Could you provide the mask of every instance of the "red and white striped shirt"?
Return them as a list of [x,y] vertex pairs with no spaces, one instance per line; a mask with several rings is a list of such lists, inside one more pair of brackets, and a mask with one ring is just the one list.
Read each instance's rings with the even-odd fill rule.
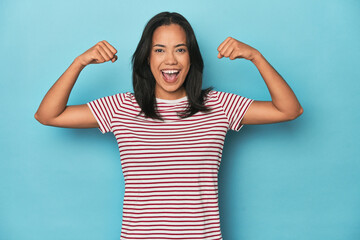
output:
[[125,184],[125,191],[123,205],[123,217],[120,240],[134,239],[159,240],[193,240],[197,239],[222,240],[218,203],[218,174],[226,132],[230,130],[239,131],[242,127],[241,121],[250,105],[254,100],[230,93],[211,90],[204,104],[212,110],[207,113],[199,112],[188,118],[182,119],[175,114],[185,109],[187,104],[187,96],[174,100],[156,99],[158,106],[158,111],[165,120],[164,122],[144,117],[144,114],[137,116],[141,110],[133,94],[128,92],[105,97],[87,103],[99,124],[99,129],[103,134],[111,131],[117,140]]

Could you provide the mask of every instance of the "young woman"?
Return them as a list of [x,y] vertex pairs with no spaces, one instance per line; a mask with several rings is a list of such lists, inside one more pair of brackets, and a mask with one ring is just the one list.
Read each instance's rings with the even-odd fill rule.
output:
[[67,106],[67,101],[73,86],[82,69],[87,65],[117,60],[117,50],[105,40],[100,42],[76,58],[70,66],[46,94],[34,117],[42,124],[59,127],[86,128],[98,127],[102,133],[112,132],[117,139],[125,182],[125,193],[123,207],[123,220],[120,239],[222,239],[219,216],[217,178],[225,136],[228,130],[239,131],[244,124],[266,124],[293,120],[302,114],[303,110],[294,93],[284,80],[266,60],[258,50],[229,36],[218,48],[218,58],[228,57],[232,60],[244,58],[253,62],[261,74],[270,92],[272,101],[258,101],[230,93],[216,91],[212,88],[202,89],[203,62],[193,29],[185,18],[177,13],[163,12],[153,17],[147,24],[132,59],[133,67],[133,83],[134,93],[128,92],[105,97],[80,105]]

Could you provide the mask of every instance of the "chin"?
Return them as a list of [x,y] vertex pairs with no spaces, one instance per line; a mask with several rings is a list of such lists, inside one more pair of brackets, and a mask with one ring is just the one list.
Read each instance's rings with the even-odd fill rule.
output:
[[185,82],[180,79],[175,80],[177,81],[172,82],[168,82],[163,79],[161,75],[160,77],[160,81],[159,81],[164,88],[174,89],[175,88],[179,88],[184,84],[182,83]]
[[170,92],[173,93],[178,91],[182,88],[180,87],[162,87],[166,92]]

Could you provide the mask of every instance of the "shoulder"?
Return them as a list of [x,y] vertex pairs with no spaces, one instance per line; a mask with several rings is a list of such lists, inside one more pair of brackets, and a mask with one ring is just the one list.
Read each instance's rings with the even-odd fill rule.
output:
[[114,102],[115,102],[120,106],[129,106],[134,105],[136,104],[136,100],[134,94],[131,92],[127,91],[127,92],[118,93],[107,97],[110,99]]
[[216,90],[210,90],[208,93],[206,102],[221,103],[224,101],[228,101],[226,100],[232,98],[235,96],[240,96],[229,92],[220,91]]
[[122,93],[117,93],[112,95],[108,95],[98,99],[94,100],[94,102],[101,102],[108,105],[115,106],[121,106],[125,103],[126,104],[132,104],[133,101],[135,101],[135,99],[134,95],[130,92],[124,92]]
[[230,97],[231,99],[231,97],[240,96],[238,95],[233,93],[221,91],[214,90],[210,90],[212,91],[209,91],[208,95],[208,99],[211,100],[223,100]]
[[133,92],[127,91],[128,92],[121,93],[120,96],[124,105],[128,106],[126,107],[138,108],[139,106],[135,97],[135,94]]
[[212,100],[217,99],[219,91],[214,90],[210,90],[207,95],[207,100]]
[[135,98],[134,94],[130,92],[121,92],[123,93],[118,93],[111,96],[109,96],[109,97],[117,99],[121,101],[122,102],[131,102],[136,99]]
[[125,99],[123,100],[131,101],[135,100],[135,98],[134,93],[127,91],[129,92],[120,93],[121,97]]
[[220,91],[218,91],[213,90],[209,92],[209,100],[215,102],[219,104],[223,107],[230,107],[235,105],[238,106],[247,105],[253,101],[253,99],[245,97],[236,93]]

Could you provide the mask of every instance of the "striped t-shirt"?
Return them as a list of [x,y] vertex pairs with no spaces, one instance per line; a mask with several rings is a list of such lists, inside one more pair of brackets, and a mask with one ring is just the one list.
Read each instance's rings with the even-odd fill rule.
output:
[[193,240],[197,239],[222,240],[218,203],[218,174],[226,132],[230,130],[239,131],[242,127],[241,121],[249,106],[254,100],[234,94],[211,90],[204,104],[212,110],[207,113],[199,112],[190,117],[182,119],[175,114],[187,108],[187,96],[174,100],[156,99],[158,106],[157,110],[165,121],[143,117],[144,114],[137,116],[141,109],[137,103],[133,93],[127,92],[101,98],[87,103],[99,125],[99,130],[103,133],[112,132],[117,140],[125,186],[122,226],[120,240],[138,239],[157,240]]

